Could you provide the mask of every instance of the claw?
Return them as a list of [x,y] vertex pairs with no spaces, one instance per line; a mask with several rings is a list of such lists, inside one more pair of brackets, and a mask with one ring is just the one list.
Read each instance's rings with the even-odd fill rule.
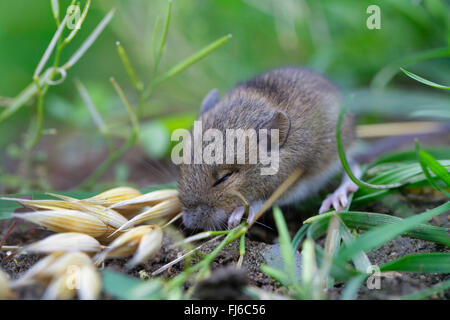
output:
[[248,218],[247,219],[247,223],[250,224],[252,223],[255,218],[256,214],[258,213],[262,206],[263,202],[261,201],[256,201],[250,205]]
[[358,187],[355,183],[348,178],[346,178],[335,192],[331,194],[329,194],[323,202],[319,210],[319,214],[323,213],[329,210],[332,206],[336,211],[340,211],[347,206],[349,202],[348,198],[350,194],[357,191]]
[[228,228],[231,229],[232,229],[238,226],[244,214],[244,210],[245,211],[243,206],[241,206],[234,209],[234,210],[229,217],[228,222]]

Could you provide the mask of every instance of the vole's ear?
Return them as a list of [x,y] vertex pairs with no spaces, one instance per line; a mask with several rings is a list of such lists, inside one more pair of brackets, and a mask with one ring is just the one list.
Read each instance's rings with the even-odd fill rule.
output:
[[289,115],[285,112],[281,110],[276,110],[268,120],[263,124],[262,129],[267,129],[270,137],[270,129],[279,129],[279,147],[281,148],[285,143],[289,135],[291,127],[291,121]]
[[202,102],[201,109],[201,114],[209,110],[215,106],[219,100],[219,96],[218,91],[217,89],[213,89],[206,95]]

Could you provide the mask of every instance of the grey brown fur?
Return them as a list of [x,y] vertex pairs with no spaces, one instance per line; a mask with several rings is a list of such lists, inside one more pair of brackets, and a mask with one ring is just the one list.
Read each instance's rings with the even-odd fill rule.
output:
[[[185,164],[181,165],[181,176],[179,182],[180,199],[183,206],[183,221],[187,227],[195,229],[216,229],[226,227],[227,218],[236,207],[242,205],[242,201],[234,195],[230,194],[230,189],[238,190],[250,202],[267,199],[276,189],[296,168],[300,167],[304,171],[301,180],[287,192],[283,199],[297,198],[292,196],[301,184],[306,181],[313,181],[315,177],[335,167],[338,161],[335,134],[336,125],[341,103],[341,99],[338,89],[323,76],[311,70],[297,67],[285,67],[266,72],[244,83],[239,84],[231,90],[214,106],[209,105],[199,117],[205,130],[209,128],[220,129],[223,133],[227,129],[242,129],[279,128],[286,140],[280,151],[280,161],[278,174],[272,175],[260,175],[260,164],[229,165]],[[350,147],[354,139],[353,119],[349,116],[344,121],[342,134],[346,148]],[[235,172],[223,183],[213,186],[220,175],[231,170]],[[321,186],[310,186],[314,188]]]

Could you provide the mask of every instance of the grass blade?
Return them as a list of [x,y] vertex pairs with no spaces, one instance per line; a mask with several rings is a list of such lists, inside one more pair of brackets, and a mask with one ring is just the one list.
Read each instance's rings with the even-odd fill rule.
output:
[[[11,116],[16,112],[26,103],[37,93],[37,87],[35,82],[33,82],[29,85],[21,92],[14,98],[8,106],[0,115],[0,123],[2,122]],[[48,68],[45,72],[39,79],[39,85],[41,86],[48,81],[52,72],[52,68]]]
[[346,247],[341,250],[338,256],[340,260],[346,261],[352,258],[357,254],[362,251],[366,252],[376,248],[400,235],[404,234],[406,232],[411,230],[435,216],[442,214],[450,210],[450,202],[447,202],[442,205],[425,212],[418,215],[407,218],[392,224],[381,226],[366,232]]
[[387,263],[383,264],[380,268],[380,272],[391,271],[411,272],[420,273],[450,273],[450,253],[445,253],[432,253],[414,254],[408,255]]
[[166,72],[152,81],[148,87],[145,91],[142,98],[143,100],[147,99],[150,95],[155,85],[172,77],[183,71],[200,60],[208,55],[231,39],[231,34],[223,37],[215,41],[202,49],[193,55],[189,57],[183,61],[177,64]]
[[[391,225],[402,221],[403,219],[389,215],[376,213],[350,211],[336,213],[349,228],[358,228],[364,230],[368,230],[385,225]],[[449,228],[438,227],[426,224],[419,224],[412,229],[404,233],[404,235],[415,238],[440,243],[450,247]],[[314,239],[324,234],[330,218],[334,213],[326,213],[312,217],[303,222],[306,224],[312,224],[308,230],[308,236]]]
[[79,60],[95,41],[104,29],[109,23],[113,17],[116,9],[112,9],[101,21],[94,30],[78,49],[71,57],[62,67],[62,68],[66,70],[70,68]]
[[442,85],[436,83],[423,78],[417,75],[402,68],[400,68],[401,71],[411,78],[428,86],[429,86],[441,89],[450,90],[450,86],[446,86]]
[[356,276],[352,278],[347,282],[341,295],[340,300],[356,300],[359,289],[367,277],[367,275],[366,274],[362,274]]
[[148,299],[152,298],[155,299],[162,298],[161,294],[162,285],[159,280],[155,279],[156,280],[141,281],[133,277],[109,270],[105,270],[102,272],[103,282],[103,290],[107,293],[112,295],[120,299],[134,300],[143,299]]
[[58,40],[60,37],[65,26],[68,17],[67,13],[66,15],[61,23],[57,29],[48,46],[37,66],[33,75],[33,79],[38,79],[40,74],[42,70],[52,53],[56,45]]
[[341,133],[341,129],[343,121],[348,105],[344,105],[340,111],[336,128],[336,135],[338,154],[342,165],[345,171],[348,175],[351,180],[361,188],[378,189],[388,189],[397,188],[403,185],[403,183],[397,183],[385,185],[377,185],[365,182],[357,178],[353,173],[350,168],[350,166],[347,160],[344,149],[342,141]]
[[89,10],[91,4],[91,0],[87,0],[80,18],[77,22],[76,26],[74,28],[71,32],[64,40],[62,45],[64,46],[68,44],[75,36],[81,28],[82,25],[86,17]]
[[77,89],[83,101],[87,107],[94,121],[100,132],[105,136],[108,132],[107,126],[105,124],[98,110],[88,94],[87,90],[80,80],[76,79],[74,82]]
[[288,278],[289,277],[292,284],[296,283],[298,280],[296,276],[295,269],[295,265],[294,253],[292,249],[289,233],[285,220],[281,211],[279,207],[275,206],[273,210],[274,219],[276,224],[279,235],[278,239],[279,239],[280,248],[285,266],[285,270],[288,274]]
[[417,155],[421,167],[425,176],[430,184],[437,190],[443,193],[448,197],[450,197],[450,193],[446,191],[442,188],[436,183],[431,175],[428,170],[429,167],[433,173],[443,181],[444,181],[447,186],[450,187],[450,175],[446,168],[439,163],[434,157],[420,147],[417,139],[415,140],[416,150]]
[[51,0],[51,4],[53,16],[58,26],[59,24],[59,0]]
[[135,87],[138,91],[142,91],[143,87],[142,82],[139,81],[133,68],[127,55],[125,50],[118,40],[116,43],[117,50],[126,71],[131,81]]
[[168,3],[167,15],[164,24],[159,44],[154,60],[154,68],[153,73],[156,74],[162,54],[163,51],[165,46],[167,36],[171,17],[172,5],[172,0],[169,0]]
[[309,225],[303,225],[297,232],[292,241],[292,247],[295,252],[298,248],[301,242],[306,235],[307,234],[307,230],[309,227]]
[[[353,258],[353,262],[355,266],[356,269],[362,273],[367,273],[371,266],[371,263],[368,257],[365,252],[360,252]],[[340,223],[340,232],[343,240],[346,245],[349,245],[353,240],[354,242],[354,238],[353,236],[347,227],[344,223]]]

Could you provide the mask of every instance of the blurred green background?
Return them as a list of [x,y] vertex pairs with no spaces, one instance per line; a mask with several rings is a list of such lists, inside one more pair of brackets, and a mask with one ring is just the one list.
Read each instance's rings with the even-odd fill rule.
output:
[[[397,71],[400,66],[433,81],[448,85],[450,80],[450,3],[444,0],[345,1],[341,0],[174,0],[167,42],[159,68],[162,72],[225,34],[234,35],[230,41],[185,71],[157,87],[145,107],[139,142],[109,175],[117,182],[131,179],[135,158],[168,159],[170,152],[170,131],[180,127],[188,127],[197,115],[201,99],[213,88],[218,88],[221,95],[237,83],[269,69],[285,65],[308,66],[327,75],[352,99],[352,107],[362,123],[401,118],[409,112],[426,108],[449,108],[448,93],[421,85]],[[155,19],[159,16],[164,20],[167,9],[167,0],[95,0],[79,33],[62,53],[62,61],[67,60],[111,8],[117,8],[114,18],[90,49],[68,73],[66,80],[60,85],[50,87],[44,102],[45,114],[44,129],[49,129],[33,153],[33,174],[24,178],[34,180],[28,187],[45,189],[74,187],[104,159],[108,148],[74,85],[75,78],[82,81],[107,125],[117,135],[126,136],[129,126],[126,111],[108,79],[113,76],[124,90],[133,105],[137,103],[137,95],[123,67],[115,46],[116,40],[122,43],[139,78],[146,84],[150,81],[152,72],[152,38]],[[31,82],[34,71],[56,29],[50,1],[1,0],[0,7],[0,95],[4,101],[15,96]],[[37,104],[33,101],[0,125],[0,192],[12,192],[23,189],[22,139]],[[381,30],[370,30],[366,27],[367,7],[375,3],[381,8]],[[70,1],[60,1],[62,15]],[[151,181],[152,172],[162,170],[153,168],[146,177]]]

